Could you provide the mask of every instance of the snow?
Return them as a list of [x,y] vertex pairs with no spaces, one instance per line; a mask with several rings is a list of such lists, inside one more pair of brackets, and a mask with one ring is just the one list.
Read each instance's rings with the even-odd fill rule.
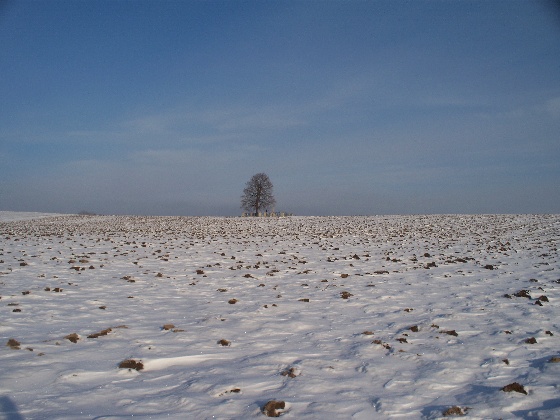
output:
[[35,219],[47,217],[59,216],[59,214],[51,213],[27,212],[0,211],[0,222],[6,222]]
[[[0,419],[147,418],[201,419],[265,418],[262,409],[269,400],[286,401],[280,417],[302,419],[442,418],[445,411],[455,406],[469,418],[560,418],[560,364],[549,361],[560,355],[558,241],[560,229],[560,215],[440,215],[418,216],[248,218],[93,216],[0,213]],[[142,371],[117,367],[127,358],[143,363]],[[528,393],[504,392],[502,388],[517,381]],[[19,351],[6,345],[11,338],[21,343]],[[75,344],[65,337],[73,333],[79,337]],[[531,298],[514,296],[525,289]],[[111,328],[104,336],[87,337]]]

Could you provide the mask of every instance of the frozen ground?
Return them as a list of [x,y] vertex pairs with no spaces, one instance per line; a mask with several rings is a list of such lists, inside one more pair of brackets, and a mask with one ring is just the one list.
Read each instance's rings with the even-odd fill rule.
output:
[[[261,408],[270,400],[285,401],[281,417],[297,419],[338,419],[439,418],[454,412],[469,418],[501,418],[560,419],[560,348],[560,279],[558,249],[560,215],[462,215],[458,216],[304,217],[273,219],[92,216],[57,216],[0,223],[0,419],[160,418],[225,419],[264,418]],[[118,367],[127,358],[142,363],[142,371]],[[519,392],[504,392],[504,386],[520,383]]]
[[7,222],[25,220],[37,219],[47,217],[59,216],[59,214],[50,213],[28,212],[20,212],[4,211],[0,211],[0,222]]

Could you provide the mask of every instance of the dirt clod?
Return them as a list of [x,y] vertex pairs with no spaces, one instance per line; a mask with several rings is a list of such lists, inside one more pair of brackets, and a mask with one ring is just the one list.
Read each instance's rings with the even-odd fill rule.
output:
[[516,392],[521,393],[526,395],[528,394],[527,392],[522,385],[516,382],[510,384],[503,387],[501,391],[508,392]]
[[110,328],[106,328],[108,329],[105,329],[96,333],[91,334],[86,337],[89,338],[98,338],[98,337],[107,335],[108,333],[112,331],[112,329]]
[[120,362],[118,367],[120,368],[124,368],[133,369],[139,371],[143,369],[144,367],[143,363],[139,361],[137,361],[133,359],[127,359],[121,362]]
[[281,375],[283,376],[287,376],[291,378],[294,378],[298,376],[296,369],[294,367],[290,367],[282,372]]
[[20,348],[21,343],[15,339],[11,338],[10,338],[7,343],[6,346],[10,347],[10,348],[15,350],[19,350]]
[[269,400],[264,406],[262,410],[265,415],[269,417],[280,417],[281,413],[280,413],[276,410],[283,410],[285,407],[285,402],[283,401]]
[[461,416],[465,415],[465,413],[461,407],[457,406],[454,406],[449,408],[442,413],[444,417],[455,416]]
[[523,297],[531,299],[531,297],[529,293],[529,290],[520,290],[514,294],[514,296],[519,297]]
[[64,337],[66,339],[72,342],[73,343],[77,343],[79,339],[79,335],[76,333],[72,333]]

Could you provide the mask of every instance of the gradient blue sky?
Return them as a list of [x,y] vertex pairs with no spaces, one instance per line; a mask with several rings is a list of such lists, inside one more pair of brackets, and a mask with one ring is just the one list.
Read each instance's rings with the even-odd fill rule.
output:
[[192,215],[238,215],[242,190],[253,173],[266,172],[273,182],[278,209],[304,215],[447,213],[560,213],[560,10],[557,2],[519,1],[112,1],[0,1],[0,210],[64,212],[89,211],[110,214]]

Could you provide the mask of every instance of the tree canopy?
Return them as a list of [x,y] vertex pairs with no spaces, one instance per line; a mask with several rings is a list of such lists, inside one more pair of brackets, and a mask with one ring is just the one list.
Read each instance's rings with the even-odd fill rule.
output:
[[248,181],[241,197],[241,208],[249,212],[257,214],[263,209],[267,210],[274,207],[276,202],[273,193],[273,185],[266,173],[259,173],[252,176],[250,180]]

